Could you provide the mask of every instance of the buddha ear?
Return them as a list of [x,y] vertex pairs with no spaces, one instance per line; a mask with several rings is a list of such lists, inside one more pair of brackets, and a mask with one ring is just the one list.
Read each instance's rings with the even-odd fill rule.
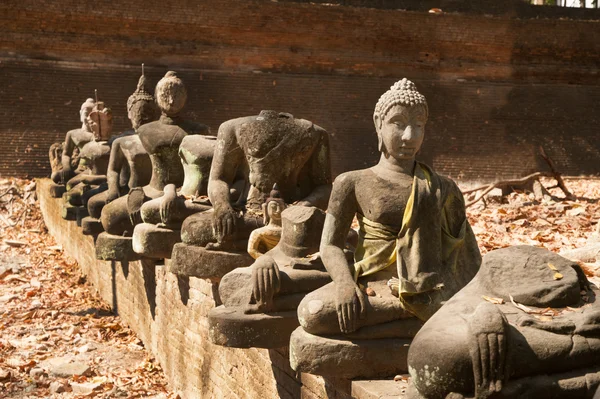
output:
[[267,208],[267,204],[265,203],[262,204],[263,218],[263,224],[266,225],[270,222],[270,219]]
[[381,118],[379,114],[374,112],[373,119],[376,130],[378,139],[378,151],[382,153],[383,145],[382,138],[380,133],[381,127]]

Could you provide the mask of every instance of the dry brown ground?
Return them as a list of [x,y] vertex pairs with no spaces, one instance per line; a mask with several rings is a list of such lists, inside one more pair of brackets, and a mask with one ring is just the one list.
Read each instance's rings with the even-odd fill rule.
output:
[[[80,273],[75,261],[64,254],[47,232],[35,199],[35,182],[16,179],[2,179],[0,183],[0,397],[27,398],[54,397],[176,397],[169,390],[161,369],[136,336],[93,292]],[[489,200],[485,209],[482,203],[469,208],[468,215],[483,253],[510,245],[523,244],[542,246],[555,251],[583,246],[600,218],[600,179],[567,179],[567,185],[578,199],[537,202],[528,193],[515,193],[502,200]],[[84,375],[56,376],[66,364],[67,368],[80,367]],[[596,275],[597,263],[587,266],[587,274],[593,282],[600,281]],[[50,393],[51,386],[54,391],[64,389],[64,394]],[[561,192],[552,192],[560,198]]]

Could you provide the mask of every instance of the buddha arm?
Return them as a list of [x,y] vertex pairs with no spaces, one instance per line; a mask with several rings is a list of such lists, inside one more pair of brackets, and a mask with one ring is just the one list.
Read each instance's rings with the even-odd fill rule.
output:
[[74,150],[75,145],[72,139],[70,130],[66,135],[61,160],[63,170],[71,170],[71,157]]
[[237,142],[235,134],[235,125],[225,122],[220,126],[217,138],[216,146],[209,177],[208,190],[209,197],[214,208],[230,207],[230,186],[233,182],[239,165],[243,156],[242,151]]
[[337,283],[350,283],[354,284],[354,278],[343,250],[348,232],[357,209],[354,190],[354,183],[348,173],[340,175],[336,178],[330,198],[322,236],[320,250],[323,262],[333,281]]
[[331,169],[329,137],[327,132],[319,126],[314,125],[315,129],[320,132],[319,142],[314,152],[309,160],[308,171],[310,180],[313,184],[313,189],[310,194],[301,201],[324,210],[326,209],[332,188]]
[[[116,199],[119,195],[119,186],[120,172],[123,166],[124,158],[120,145],[119,140],[116,140],[112,145],[107,173],[108,193],[110,200]],[[135,185],[130,188],[136,187]],[[131,173],[135,173],[133,170]],[[134,181],[137,178],[133,178]]]

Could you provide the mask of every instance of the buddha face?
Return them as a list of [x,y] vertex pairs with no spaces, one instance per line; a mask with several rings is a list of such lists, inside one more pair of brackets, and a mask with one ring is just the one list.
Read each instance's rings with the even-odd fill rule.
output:
[[93,99],[89,98],[82,104],[82,105],[80,109],[80,120],[84,127],[88,129],[88,131],[91,131],[91,128],[88,123],[88,117],[95,105],[95,101]]
[[112,111],[108,108],[104,107],[104,102],[98,102],[96,106],[90,113],[87,118],[87,122],[91,129],[94,135],[96,141],[107,141],[112,135]]
[[285,208],[285,204],[281,201],[272,200],[268,202],[267,207],[267,212],[271,220],[280,221],[281,219],[281,214]]
[[382,117],[375,113],[374,120],[377,131],[380,151],[400,161],[414,159],[422,144],[424,138],[425,126],[427,119],[427,112],[425,107],[421,105],[409,106],[399,105],[395,105]]

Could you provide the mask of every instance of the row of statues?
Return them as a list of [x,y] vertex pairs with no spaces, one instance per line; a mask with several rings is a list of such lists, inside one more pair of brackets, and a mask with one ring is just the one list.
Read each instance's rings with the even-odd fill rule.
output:
[[329,133],[312,122],[281,112],[269,111],[224,122],[215,137],[207,126],[180,117],[187,98],[185,86],[175,72],[168,72],[151,93],[144,75],[126,105],[133,130],[112,137],[110,110],[101,102],[88,99],[81,108],[82,128],[68,132],[64,144],[53,147],[53,194],[64,198],[64,217],[77,219],[86,234],[96,235],[96,254],[99,259],[125,262],[141,258],[166,259],[169,271],[183,277],[205,278],[218,285],[218,305],[209,313],[209,337],[214,344],[233,347],[289,348],[291,366],[297,371],[348,378],[376,378],[411,372],[409,398],[591,397],[600,383],[600,312],[595,289],[587,280],[578,264],[544,249],[524,246],[492,251],[482,259],[466,215],[464,199],[456,183],[415,160],[423,142],[429,111],[426,100],[409,79],[398,80],[378,101],[373,117],[381,157],[372,168],[342,173],[331,183]]

